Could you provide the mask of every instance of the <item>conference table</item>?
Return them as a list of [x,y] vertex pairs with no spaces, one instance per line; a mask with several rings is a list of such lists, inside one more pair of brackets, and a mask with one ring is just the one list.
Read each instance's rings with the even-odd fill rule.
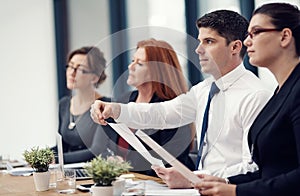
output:
[[[34,183],[33,180],[33,176],[13,176],[9,174],[5,173],[1,172],[3,173],[0,173],[0,195],[11,196],[9,195],[20,196],[53,196],[62,195],[57,193],[55,188],[51,189],[47,191],[39,192],[35,191]],[[155,177],[143,175],[141,174],[133,173],[135,177],[133,180],[152,180],[157,182],[162,183],[161,179]],[[80,195],[85,196],[92,195],[88,192],[82,192],[78,190],[76,190],[76,192],[72,195]],[[76,181],[76,185],[80,184],[84,184],[93,183],[93,181],[91,180],[79,180],[81,181]]]

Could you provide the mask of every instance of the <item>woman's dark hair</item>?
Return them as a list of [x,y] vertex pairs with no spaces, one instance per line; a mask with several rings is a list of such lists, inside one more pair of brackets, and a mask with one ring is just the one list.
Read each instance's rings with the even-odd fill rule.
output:
[[[233,41],[238,40],[244,41],[247,30],[249,23],[245,18],[236,12],[228,10],[218,10],[206,14],[198,19],[197,22],[197,27],[199,28],[203,27],[204,28],[210,28],[218,32],[219,35],[226,39],[227,43],[228,44]],[[246,52],[246,46],[243,45],[243,46],[240,53],[240,57],[243,58]]]
[[293,37],[295,38],[295,43],[297,55],[300,56],[300,12],[298,7],[297,6],[286,3],[268,3],[270,4],[265,4],[258,8],[253,12],[253,15],[258,14],[263,14],[269,16],[271,19],[271,23],[276,27],[274,28],[282,29],[287,28],[291,29]]
[[88,66],[92,72],[98,76],[99,76],[99,80],[98,81],[95,85],[96,88],[102,83],[104,82],[107,76],[106,76],[105,72],[106,60],[105,60],[103,52],[100,51],[99,48],[91,46],[87,46],[75,50],[73,51],[68,55],[67,62],[69,62],[74,55],[78,54],[82,54],[87,56],[87,62]]

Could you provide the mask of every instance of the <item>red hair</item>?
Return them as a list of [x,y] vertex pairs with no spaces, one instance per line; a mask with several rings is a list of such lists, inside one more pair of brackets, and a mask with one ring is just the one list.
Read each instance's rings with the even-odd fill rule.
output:
[[137,45],[137,48],[144,48],[146,55],[146,62],[149,68],[152,82],[153,92],[160,98],[168,100],[173,98],[183,93],[187,92],[188,88],[185,79],[176,53],[170,44],[164,41],[160,40],[156,40],[152,38],[152,39],[140,41]]

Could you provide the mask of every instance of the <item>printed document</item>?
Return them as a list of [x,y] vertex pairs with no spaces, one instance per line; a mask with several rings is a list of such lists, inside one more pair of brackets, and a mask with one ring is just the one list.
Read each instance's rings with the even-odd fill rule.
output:
[[107,123],[123,138],[136,150],[147,160],[153,165],[164,167],[163,161],[152,156],[149,152],[145,147],[134,134],[125,124],[121,123],[116,124],[114,123]]
[[166,161],[171,165],[187,179],[191,181],[191,182],[195,184],[201,181],[201,179],[184,165],[180,162],[172,155],[168,152],[162,147],[155,142],[155,141],[142,131],[140,130],[138,130],[135,134],[150,147]]

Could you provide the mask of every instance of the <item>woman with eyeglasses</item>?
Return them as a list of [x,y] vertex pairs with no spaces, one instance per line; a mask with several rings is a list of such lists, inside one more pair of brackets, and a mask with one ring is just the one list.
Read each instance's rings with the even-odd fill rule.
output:
[[[110,98],[104,96],[99,93],[99,89],[97,89],[106,79],[105,69],[106,61],[103,53],[96,47],[82,47],[71,52],[67,58],[66,73],[66,81],[67,87],[72,93],[72,95],[63,97],[59,102],[59,121],[58,132],[61,134],[63,142],[64,163],[85,162],[90,160],[101,153],[103,155],[107,152],[109,137],[106,135],[114,131],[108,126],[100,126],[93,122],[90,116],[89,109],[92,103],[96,100],[110,101]],[[56,150],[56,146],[52,149]]]
[[248,138],[249,148],[251,149],[252,157],[259,167],[258,171],[241,175],[234,176],[224,179],[207,175],[199,175],[203,180],[202,182],[194,185],[202,195],[222,196],[265,196],[300,195],[300,62],[299,58],[300,54],[300,12],[297,7],[286,3],[271,3],[263,5],[254,11],[248,30],[248,35],[244,42],[247,47],[250,63],[259,67],[264,67],[270,70],[277,80],[278,84],[273,96],[255,120],[249,132]]

